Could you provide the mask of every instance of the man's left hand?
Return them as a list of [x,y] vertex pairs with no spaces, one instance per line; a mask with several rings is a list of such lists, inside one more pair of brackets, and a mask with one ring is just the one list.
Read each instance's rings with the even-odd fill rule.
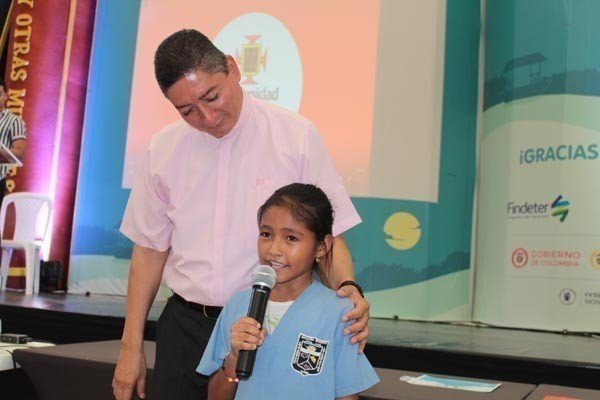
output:
[[344,329],[344,335],[351,335],[350,342],[353,343],[359,343],[359,354],[363,354],[369,334],[368,322],[370,318],[369,309],[370,309],[370,305],[360,294],[356,287],[350,285],[344,286],[337,291],[337,295],[340,297],[346,297],[353,302],[355,308],[343,316],[343,322],[352,321],[348,327]]

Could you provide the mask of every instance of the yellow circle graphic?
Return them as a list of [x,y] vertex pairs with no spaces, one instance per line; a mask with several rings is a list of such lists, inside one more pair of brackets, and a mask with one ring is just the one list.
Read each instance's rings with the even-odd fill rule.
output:
[[398,212],[391,215],[386,221],[384,225],[384,232],[387,236],[386,241],[388,245],[397,250],[408,250],[415,246],[419,241],[422,233],[418,219],[411,214],[406,212]]
[[591,265],[594,268],[600,270],[600,250],[596,250],[598,251],[593,252],[590,259]]

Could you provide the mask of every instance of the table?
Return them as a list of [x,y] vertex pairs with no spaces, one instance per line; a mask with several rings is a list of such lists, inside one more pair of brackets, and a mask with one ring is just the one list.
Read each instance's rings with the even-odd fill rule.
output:
[[54,346],[53,344],[44,342],[31,342],[27,344],[21,344],[17,345],[8,343],[0,343],[0,371],[4,371],[19,367],[16,362],[13,361],[13,352],[18,349],[37,348]]
[[476,379],[429,374],[439,377],[457,379],[463,379],[491,383],[502,383],[502,385],[490,393],[480,393],[461,390],[430,387],[413,385],[406,382],[400,381],[400,377],[407,375],[415,377],[423,374],[419,372],[396,370],[376,368],[376,372],[380,378],[380,382],[376,385],[361,394],[360,398],[366,400],[437,400],[441,399],[448,400],[523,400],[535,389],[536,385]]
[[53,344],[44,342],[31,342],[27,344],[16,345],[7,343],[0,343],[0,387],[2,391],[2,398],[12,399],[33,400],[38,400],[32,384],[26,374],[16,361],[13,361],[13,351],[20,349],[46,347],[53,346]]
[[594,390],[577,388],[542,384],[537,387],[527,398],[527,400],[565,400],[569,399],[578,400],[596,400],[600,399],[600,391]]
[[[39,349],[22,349],[14,351],[14,357],[26,372],[34,386],[39,400],[78,400],[82,399],[91,400],[104,400],[113,398],[112,389],[112,380],[120,349],[120,340],[71,344]],[[152,398],[152,382],[155,354],[155,342],[144,341],[144,347],[147,363],[147,400]]]

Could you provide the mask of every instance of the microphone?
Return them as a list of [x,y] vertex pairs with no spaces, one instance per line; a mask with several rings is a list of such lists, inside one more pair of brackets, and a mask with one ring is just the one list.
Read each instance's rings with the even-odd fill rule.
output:
[[[276,273],[274,269],[266,265],[261,265],[252,273],[252,282],[253,288],[247,316],[254,319],[262,325],[263,323],[270,292],[275,285],[276,281]],[[241,380],[246,380],[251,377],[256,356],[256,350],[240,350],[236,367],[236,375]]]

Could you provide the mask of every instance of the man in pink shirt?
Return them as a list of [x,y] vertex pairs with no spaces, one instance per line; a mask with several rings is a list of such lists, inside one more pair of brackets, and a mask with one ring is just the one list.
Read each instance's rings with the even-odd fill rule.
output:
[[157,324],[157,351],[154,374],[155,384],[154,399],[205,399],[207,379],[195,372],[221,308],[233,294],[250,286],[250,275],[257,262],[257,209],[278,188],[292,182],[312,183],[322,188],[331,200],[335,210],[333,264],[332,273],[321,278],[341,296],[349,296],[356,308],[343,318],[356,321],[347,329],[348,338],[363,351],[368,335],[369,304],[363,299],[360,287],[355,283],[351,258],[341,234],[361,221],[349,198],[315,127],[310,121],[299,115],[253,98],[243,91],[240,85],[240,72],[233,58],[222,53],[202,33],[192,30],[182,30],[165,39],[155,53],[155,74],[161,90],[182,116],[181,120],[169,125],[155,135],[147,151],[142,170],[135,180],[120,230],[135,243],[129,277],[126,317],[120,356],[113,381],[115,399],[130,399],[134,390],[143,398],[145,390],[146,361],[142,352],[143,332],[148,312],[163,277],[173,292]]

